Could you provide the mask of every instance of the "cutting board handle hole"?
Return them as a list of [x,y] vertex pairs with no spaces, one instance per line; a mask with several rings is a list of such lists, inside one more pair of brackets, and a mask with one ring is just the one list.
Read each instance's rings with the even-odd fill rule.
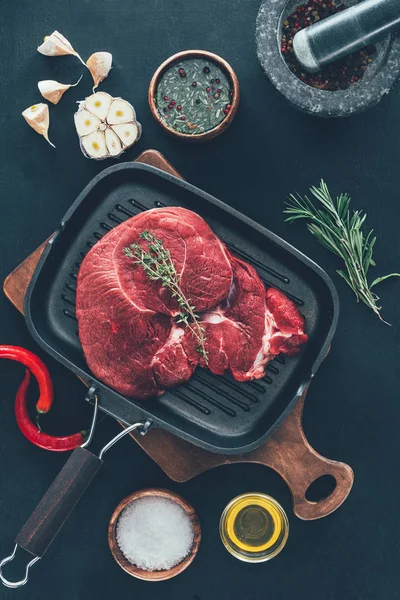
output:
[[313,502],[317,502],[323,500],[328,497],[333,493],[335,489],[337,484],[336,479],[331,475],[327,474],[321,476],[311,483],[306,491],[305,496],[308,501]]

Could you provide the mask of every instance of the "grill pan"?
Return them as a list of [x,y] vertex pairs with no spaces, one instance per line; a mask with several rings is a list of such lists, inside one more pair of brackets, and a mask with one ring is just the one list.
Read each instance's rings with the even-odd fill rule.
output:
[[[90,387],[86,399],[94,401],[95,411],[88,440],[74,451],[16,538],[13,553],[0,561],[0,579],[6,587],[17,588],[27,584],[29,568],[41,558],[101,466],[104,453],[123,436],[135,430],[145,434],[151,426],[160,427],[213,452],[239,454],[251,451],[268,437],[291,409],[317,370],[327,351],[336,327],[338,315],[338,297],[332,282],[321,268],[281,239],[248,218],[202,191],[160,170],[142,164],[124,163],[107,168],[89,183],[66,214],[58,230],[45,248],[32,279],[25,300],[25,314],[28,327],[35,340],[50,354],[82,378]],[[102,236],[124,220],[142,211],[160,206],[182,206],[200,214],[233,252],[253,265],[266,285],[278,287],[295,302],[305,317],[309,340],[297,357],[284,360],[278,357],[268,365],[264,379],[246,383],[235,382],[231,376],[218,377],[199,368],[189,383],[167,392],[159,398],[140,402],[124,397],[93,377],[86,365],[78,337],[75,310],[76,279],[80,264],[86,253]],[[98,406],[104,411],[128,426],[105,446],[97,456],[87,449],[94,431]],[[13,560],[20,546],[34,556],[26,565],[24,578],[14,583],[4,576],[3,567]]]
[[[25,301],[25,312],[28,328],[35,340],[50,354],[96,389],[100,408],[110,415],[128,425],[140,420],[147,421],[210,451],[227,454],[238,454],[250,451],[261,444],[288,413],[317,370],[326,353],[335,330],[338,314],[338,298],[333,283],[324,271],[307,257],[275,235],[225,204],[193,186],[153,167],[135,163],[122,163],[106,169],[90,182],[65,215],[58,230],[45,249],[32,279]],[[286,358],[278,357],[268,365],[264,379],[246,383],[238,383],[228,374],[220,378],[200,368],[188,383],[167,392],[159,398],[137,401],[123,396],[96,379],[86,364],[77,333],[75,310],[76,279],[80,264],[88,250],[112,228],[141,211],[161,206],[180,206],[194,211],[202,216],[233,253],[253,265],[266,285],[279,288],[296,303],[305,318],[309,340],[298,357]]]

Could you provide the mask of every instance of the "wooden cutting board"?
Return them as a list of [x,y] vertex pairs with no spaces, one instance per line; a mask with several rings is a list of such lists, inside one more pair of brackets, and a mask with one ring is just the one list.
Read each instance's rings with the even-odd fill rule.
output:
[[[302,426],[302,413],[307,390],[306,389],[298,403],[286,419],[268,440],[257,449],[244,455],[226,456],[212,453],[197,447],[165,431],[156,428],[151,430],[144,436],[134,436],[135,440],[152,459],[156,461],[169,477],[178,482],[183,482],[201,473],[218,466],[244,462],[258,463],[272,468],[281,475],[286,482],[292,494],[294,512],[300,519],[309,520],[321,518],[333,512],[345,501],[352,487],[354,477],[352,469],[347,464],[327,459],[320,455],[311,447],[306,438]],[[3,289],[7,297],[19,311],[23,314],[24,299],[30,280],[47,241],[46,241],[21,263],[5,280]],[[336,487],[329,496],[317,502],[308,501],[305,494],[311,484],[324,475],[332,475],[336,481]],[[146,150],[135,161],[151,165],[182,178],[170,163],[156,150]]]

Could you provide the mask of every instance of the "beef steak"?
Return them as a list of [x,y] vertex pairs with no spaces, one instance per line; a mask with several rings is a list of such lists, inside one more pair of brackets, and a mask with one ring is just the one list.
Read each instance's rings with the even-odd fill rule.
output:
[[201,217],[183,208],[162,208],[144,212],[122,223],[102,238],[89,252],[82,263],[78,276],[76,312],[79,326],[79,335],[88,365],[95,376],[124,395],[141,398],[157,395],[166,388],[189,379],[198,363],[198,354],[193,340],[172,321],[179,311],[178,303],[158,281],[151,281],[141,267],[124,254],[123,248],[140,241],[140,233],[146,229],[157,235],[169,250],[179,278],[182,291],[198,311],[209,310],[228,296],[232,280],[232,270],[226,248]]
[[[282,292],[271,287],[267,292],[254,268],[231,254],[202,218],[187,209],[175,207],[149,210],[129,219],[104,236],[87,254],[79,270],[77,292],[77,314],[80,339],[88,365],[96,377],[124,395],[140,399],[161,394],[166,389],[188,381],[199,363],[219,376],[229,369],[236,380],[243,381],[263,377],[266,363],[279,353],[296,354],[307,338],[304,332],[304,319],[295,306]],[[123,249],[133,243],[144,243],[139,236],[143,230],[149,230],[162,240],[164,247],[168,249],[179,277],[180,288],[199,314],[206,338],[207,362],[198,353],[196,340],[188,328],[177,323],[179,305],[168,290],[157,281],[150,280],[142,267],[124,254]]]

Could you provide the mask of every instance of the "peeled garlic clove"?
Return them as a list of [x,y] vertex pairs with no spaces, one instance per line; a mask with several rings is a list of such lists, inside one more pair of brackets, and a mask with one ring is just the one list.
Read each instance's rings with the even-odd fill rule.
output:
[[72,55],[76,56],[86,67],[86,65],[80,56],[73,48],[69,41],[60,33],[56,29],[51,35],[44,38],[44,42],[36,49],[42,54],[48,56]]
[[48,137],[49,121],[49,112],[48,105],[43,103],[38,103],[40,104],[33,105],[22,112],[22,115],[28,124],[38,133],[43,136],[50,145],[55,148],[54,144],[50,141]]
[[38,87],[41,94],[44,98],[48,100],[54,104],[58,104],[59,101],[64,93],[69,89],[76,86],[82,80],[82,75],[75,84],[63,84],[54,80],[43,80],[38,82]]
[[99,83],[105,79],[108,75],[112,67],[112,54],[108,52],[96,52],[89,57],[86,64],[92,75],[94,83],[93,92],[98,87]]
[[123,147],[121,141],[118,136],[110,127],[105,130],[105,135],[106,143],[108,151],[111,156],[118,156],[122,153]]
[[88,135],[81,138],[81,143],[83,147],[84,151],[88,157],[93,158],[99,159],[106,158],[108,155],[104,131],[98,130],[93,132]]
[[121,141],[124,147],[127,147],[131,145],[137,140],[138,136],[138,127],[133,123],[125,123],[123,124],[119,124],[111,126],[111,129],[117,134]]
[[135,112],[131,104],[126,101],[119,98],[116,98],[112,103],[108,112],[107,117],[107,122],[111,125],[130,122],[135,121],[136,117]]
[[77,132],[79,136],[85,136],[99,129],[102,122],[98,117],[88,111],[84,109],[79,111],[74,115],[74,119]]
[[88,97],[85,101],[85,108],[102,120],[105,120],[112,102],[113,100],[112,96],[104,92],[98,92]]

